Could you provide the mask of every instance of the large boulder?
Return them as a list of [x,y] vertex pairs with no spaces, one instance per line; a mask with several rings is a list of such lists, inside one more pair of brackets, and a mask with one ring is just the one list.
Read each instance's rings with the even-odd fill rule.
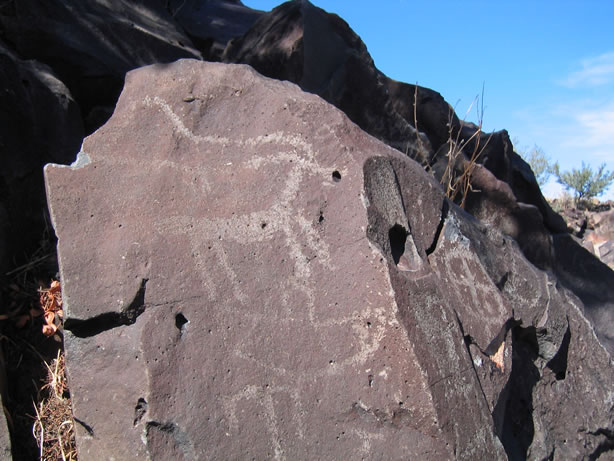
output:
[[181,25],[185,32],[202,54],[204,59],[214,61],[220,60],[226,46],[231,39],[241,36],[246,33],[253,24],[264,12],[245,7],[240,0],[161,0],[166,2],[166,8],[177,22]]
[[21,59],[0,41],[0,101],[0,160],[2,164],[0,171],[0,260],[0,274],[4,275],[11,267],[29,262],[27,258],[39,248],[42,230],[45,226],[46,201],[42,169],[47,162],[70,163],[82,142],[83,130],[79,109],[70,92],[49,67],[39,62]]
[[110,121],[85,141],[77,159],[71,167],[48,165],[45,170],[49,203],[57,238],[64,299],[66,353],[80,459],[414,459],[594,459],[612,447],[614,393],[612,360],[584,316],[582,302],[548,273],[527,262],[514,240],[482,224],[445,198],[439,185],[418,163],[363,132],[339,110],[290,83],[266,79],[247,66],[183,60],[171,65],[156,65],[132,71]]
[[99,127],[111,114],[122,86],[125,73],[130,70],[147,64],[171,62],[181,58],[201,58],[201,55],[161,1],[137,0],[128,2],[121,0],[22,0],[15,2],[12,10],[3,9],[0,15],[0,26],[6,39],[22,57],[39,61],[50,66],[69,89],[81,108],[88,133]]
[[222,57],[224,62],[248,64],[264,75],[272,78],[291,81],[299,85],[303,90],[317,94],[340,109],[366,132],[426,164],[431,154],[429,139],[425,135],[420,136],[413,126],[395,110],[386,87],[387,79],[376,67],[364,43],[342,18],[318,8],[306,0],[287,1],[260,17],[244,35],[230,41]]
[[[604,314],[587,316],[593,323],[601,339],[613,353],[614,346],[609,333],[614,327],[614,304],[611,297],[613,288],[602,283],[611,276],[606,267],[592,270],[589,280],[583,268],[592,265],[592,259],[568,266],[566,248],[556,243],[557,235],[567,233],[565,222],[547,203],[528,164],[515,153],[507,131],[484,133],[479,126],[459,120],[448,103],[436,91],[391,80],[377,69],[363,42],[341,18],[316,7],[307,0],[293,0],[285,3],[259,18],[243,36],[229,41],[223,56],[224,62],[247,63],[266,76],[297,83],[303,90],[317,94],[340,109],[366,132],[419,162],[446,186],[449,195],[468,212],[516,241],[527,259],[542,270],[559,272],[562,282],[595,311]],[[589,298],[581,287],[586,282],[601,287],[602,295]],[[580,246],[570,242],[569,251],[579,255]]]

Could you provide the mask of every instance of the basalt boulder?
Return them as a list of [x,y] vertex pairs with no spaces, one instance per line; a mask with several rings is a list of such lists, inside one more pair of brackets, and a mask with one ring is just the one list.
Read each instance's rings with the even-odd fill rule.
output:
[[222,58],[223,62],[248,64],[264,75],[272,78],[291,81],[299,85],[303,90],[317,94],[340,109],[365,131],[395,148],[426,164],[432,152],[429,140],[426,135],[420,135],[411,124],[396,111],[386,87],[387,79],[376,67],[364,43],[342,18],[323,10],[304,0],[286,2],[260,17],[243,36],[231,40],[225,50]]
[[3,90],[0,94],[0,159],[3,166],[0,172],[0,271],[3,275],[12,268],[28,262],[28,258],[40,247],[41,229],[45,226],[46,201],[42,171],[44,164],[51,162],[70,164],[82,141],[83,129],[79,109],[70,92],[50,67],[38,62],[20,59],[0,40],[0,85]]
[[211,61],[219,61],[229,41],[246,33],[253,24],[264,12],[245,7],[240,0],[170,0],[165,2],[167,10],[171,15],[181,26],[192,42],[206,60]]
[[[478,125],[459,120],[448,103],[436,91],[391,80],[377,69],[365,45],[344,20],[317,7],[306,0],[288,1],[260,17],[244,35],[229,42],[222,61],[249,64],[265,76],[297,83],[303,90],[317,94],[340,109],[366,132],[419,162],[443,184],[449,195],[469,213],[516,241],[526,258],[542,270],[558,272],[562,282],[595,311],[603,312],[605,316],[587,316],[592,321],[614,317],[614,287],[602,282],[613,277],[607,267],[594,266],[591,256],[581,252],[581,247],[572,242],[561,246],[567,232],[565,222],[550,206],[543,196],[529,165],[516,153],[506,130],[485,134]],[[614,348],[610,332],[614,327],[614,319],[594,324],[598,335],[613,354]],[[599,286],[600,296],[588,296],[582,285]],[[578,262],[571,267],[567,265],[570,250]],[[592,266],[589,276],[584,269]]]
[[194,46],[184,31],[175,20],[162,1],[139,0],[127,2],[120,0],[20,0],[3,6],[0,10],[0,27],[6,40],[22,58],[33,59],[50,66],[68,88],[81,108],[88,133],[99,127],[111,114],[123,85],[123,78],[127,71],[147,64],[171,62],[181,58],[201,58],[201,54]]
[[529,262],[513,239],[475,219],[446,198],[438,182],[410,158],[365,133],[338,109],[292,84],[264,78],[248,66],[182,60],[170,65],[155,65],[130,72],[113,117],[86,140],[72,166],[48,165],[45,170],[49,204],[56,232],[65,307],[65,344],[80,459],[359,459],[593,459],[613,448],[613,369],[610,356],[585,318],[583,303],[554,276]]

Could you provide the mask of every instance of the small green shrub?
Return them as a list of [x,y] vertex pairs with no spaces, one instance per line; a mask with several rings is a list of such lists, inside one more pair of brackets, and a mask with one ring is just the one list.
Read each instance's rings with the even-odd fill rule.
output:
[[573,190],[576,203],[602,195],[614,181],[614,172],[606,171],[604,163],[595,171],[588,165],[582,162],[582,168],[569,171],[561,172],[557,162],[552,167],[552,173],[557,177],[557,181],[568,190]]

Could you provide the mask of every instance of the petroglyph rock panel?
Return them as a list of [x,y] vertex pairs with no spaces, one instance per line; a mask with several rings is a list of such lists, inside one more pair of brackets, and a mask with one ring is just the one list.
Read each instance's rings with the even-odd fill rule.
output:
[[[80,459],[278,459],[504,459],[508,456],[546,456],[556,448],[572,458],[607,447],[613,395],[604,385],[592,401],[588,388],[613,381],[610,359],[583,316],[580,300],[557,287],[554,277],[534,268],[511,240],[485,228],[446,200],[438,184],[416,163],[361,131],[341,111],[290,83],[266,79],[247,66],[182,60],[170,65],[151,66],[130,72],[113,117],[85,142],[73,166],[48,165],[45,170],[50,209],[56,231],[65,306],[65,342]],[[574,415],[572,425],[557,425],[560,416]],[[519,402],[541,409],[535,418]],[[577,372],[579,363],[591,373]]]
[[[431,453],[447,459],[451,451],[441,436],[427,383],[406,332],[398,320],[386,259],[368,240],[362,162],[371,155],[398,154],[361,132],[343,114],[317,97],[303,93],[295,85],[267,80],[247,67],[181,61],[171,66],[155,66],[131,72],[113,118],[84,143],[78,167],[47,167],[48,190],[58,236],[67,315],[67,351],[75,412],[79,422],[79,450],[84,459],[99,459],[103,455],[135,459],[299,459],[314,456],[330,458],[370,458],[377,454],[395,458]],[[85,372],[84,363],[95,363],[98,373]],[[95,385],[102,378],[104,389]]]

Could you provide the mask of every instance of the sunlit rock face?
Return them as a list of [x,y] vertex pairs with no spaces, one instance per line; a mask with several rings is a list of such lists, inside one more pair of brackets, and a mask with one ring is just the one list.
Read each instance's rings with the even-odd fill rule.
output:
[[292,84],[264,78],[248,66],[182,60],[170,65],[154,65],[130,72],[112,118],[85,141],[73,166],[48,165],[45,170],[48,200],[56,231],[65,306],[66,350],[80,459],[375,459],[504,459],[583,458],[602,453],[610,444],[613,399],[611,359],[584,316],[581,300],[559,284],[555,276],[531,265],[512,238],[476,220],[445,198],[440,186],[419,164],[364,132],[335,107]]
[[436,91],[390,79],[377,69],[364,43],[344,20],[304,0],[285,3],[260,17],[245,34],[230,41],[222,58],[224,62],[249,64],[265,76],[294,82],[304,90],[317,94],[340,109],[364,131],[419,162],[441,182],[448,194],[470,214],[515,241],[526,258],[538,268],[555,273],[562,284],[582,300],[586,314],[602,343],[614,354],[614,339],[611,332],[614,327],[614,273],[604,266],[595,265],[595,259],[568,238],[565,222],[550,206],[544,198],[529,166],[514,150],[507,131],[484,133],[479,126],[459,120],[453,109]]

